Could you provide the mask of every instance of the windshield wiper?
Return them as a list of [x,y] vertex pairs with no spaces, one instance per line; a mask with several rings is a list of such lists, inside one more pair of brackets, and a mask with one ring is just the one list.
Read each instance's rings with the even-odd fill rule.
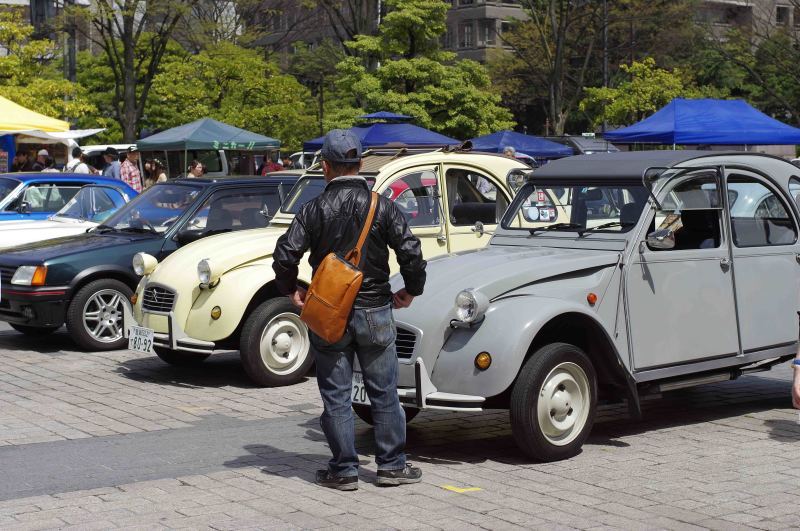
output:
[[147,227],[125,227],[119,230],[123,232],[142,233],[159,234],[158,231],[153,228]]
[[103,234],[101,233],[112,232],[119,232],[117,231],[119,230],[114,227],[108,225],[103,224],[97,225],[94,230],[94,231]]
[[591,231],[601,230],[606,228],[628,226],[633,225],[629,223],[623,223],[620,221],[612,221],[594,227],[588,228],[582,231],[581,230],[581,235],[587,232],[593,232]]
[[564,229],[582,229],[583,225],[576,223],[568,222],[570,223],[558,223],[546,226],[535,228],[530,228],[529,231],[531,235],[535,235],[539,231],[546,231]]

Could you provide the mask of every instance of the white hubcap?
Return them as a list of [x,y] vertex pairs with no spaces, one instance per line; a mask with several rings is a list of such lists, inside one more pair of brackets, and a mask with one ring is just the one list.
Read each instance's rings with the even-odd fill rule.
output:
[[111,343],[119,340],[122,336],[123,305],[129,304],[123,294],[113,289],[104,289],[93,294],[86,302],[83,309],[83,324],[86,331],[96,340],[102,343]]
[[558,365],[552,369],[545,379],[539,394],[537,405],[537,419],[542,432],[550,443],[559,446],[568,444],[576,438],[586,424],[589,410],[590,390],[587,376],[581,367],[571,362],[566,362]]
[[270,320],[262,333],[260,344],[260,351],[261,357],[268,370],[275,374],[290,374],[303,364],[309,354],[310,344],[307,327],[296,314],[287,312],[276,315]]

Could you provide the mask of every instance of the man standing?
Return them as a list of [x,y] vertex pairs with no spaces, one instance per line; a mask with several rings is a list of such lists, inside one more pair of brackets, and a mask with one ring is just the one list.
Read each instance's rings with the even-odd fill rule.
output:
[[33,171],[33,164],[27,151],[23,150],[18,151],[14,159],[14,163],[12,171],[19,172],[28,172]]
[[33,171],[41,172],[48,166],[49,152],[45,149],[40,149],[37,154],[36,162],[34,162],[32,167]]
[[110,146],[105,149],[103,157],[106,163],[102,173],[104,177],[121,180],[120,167],[121,167],[117,150]]
[[[363,279],[344,337],[337,343],[329,344],[311,332],[311,341],[315,354],[317,380],[324,407],[320,422],[333,455],[326,470],[317,471],[316,481],[320,485],[341,490],[358,489],[358,457],[356,452],[351,394],[354,357],[358,357],[373,416],[379,487],[420,482],[421,470],[407,464],[404,452],[406,432],[405,414],[399,402],[397,391],[398,368],[395,345],[396,331],[391,308],[407,308],[415,297],[423,292],[426,263],[423,259],[419,240],[410,232],[405,217],[396,205],[381,195],[360,263]],[[286,233],[278,240],[273,257],[277,288],[299,307],[303,306],[306,293],[297,283],[298,265],[305,252],[310,249],[309,262],[315,271],[325,256],[332,252],[345,253],[354,246],[368,214],[371,197],[368,182],[358,175],[361,167],[362,146],[358,138],[348,130],[333,130],[326,136],[321,152],[323,171],[327,185],[322,194],[303,206]],[[389,284],[389,247],[395,251],[405,287],[393,294]]]
[[72,151],[72,155],[73,159],[65,166],[64,171],[66,173],[90,174],[90,170],[88,166],[84,161],[84,156],[81,148],[76,146]]
[[139,193],[142,191],[142,183],[141,174],[138,166],[139,154],[137,147],[135,145],[129,147],[127,156],[125,160],[120,166],[120,174],[121,180]]

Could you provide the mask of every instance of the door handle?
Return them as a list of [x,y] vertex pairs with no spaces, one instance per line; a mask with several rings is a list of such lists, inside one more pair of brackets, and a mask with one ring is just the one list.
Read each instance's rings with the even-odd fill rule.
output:
[[442,244],[446,244],[447,242],[447,238],[443,231],[442,233],[441,231],[437,236],[436,239],[438,243]]
[[795,255],[796,260],[800,265],[800,253],[799,253]]
[[731,263],[730,259],[728,258],[722,258],[720,261],[720,266],[723,271],[727,271],[730,269]]

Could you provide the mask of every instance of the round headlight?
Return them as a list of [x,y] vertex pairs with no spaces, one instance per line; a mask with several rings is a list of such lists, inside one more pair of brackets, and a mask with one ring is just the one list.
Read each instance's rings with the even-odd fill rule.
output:
[[132,260],[132,266],[135,273],[140,276],[149,275],[155,268],[158,262],[156,258],[144,252],[136,253]]
[[197,268],[198,277],[201,284],[206,286],[210,284],[212,280],[212,274],[211,265],[209,259],[203,259],[198,263]]
[[486,296],[474,289],[466,289],[457,294],[455,301],[455,311],[457,320],[467,323],[471,323],[480,319],[488,308],[489,302]]

